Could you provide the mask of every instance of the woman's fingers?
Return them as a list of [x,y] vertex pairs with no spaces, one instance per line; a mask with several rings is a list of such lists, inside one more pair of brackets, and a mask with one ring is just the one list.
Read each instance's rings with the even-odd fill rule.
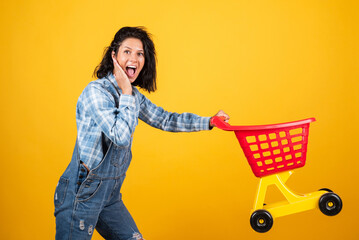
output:
[[117,61],[116,58],[112,57],[114,63],[115,69],[118,71],[122,71],[120,70],[124,71],[123,70]]
[[116,76],[118,74],[122,75],[123,77],[127,78],[127,76],[122,68],[117,61],[114,55],[114,54],[113,52],[112,57],[114,65],[114,71],[115,69],[114,74]]
[[219,110],[215,116],[218,116],[223,117],[225,122],[228,122],[229,118],[230,119],[229,115],[224,112],[223,110]]
[[[228,122],[229,118],[230,119],[229,115],[224,112],[223,110],[219,110],[214,116],[222,117],[225,122]],[[213,127],[215,126],[211,123],[211,122],[210,120],[210,126]]]

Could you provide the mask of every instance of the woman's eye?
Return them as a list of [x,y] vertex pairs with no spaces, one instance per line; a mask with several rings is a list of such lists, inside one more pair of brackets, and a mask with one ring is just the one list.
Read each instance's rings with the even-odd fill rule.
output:
[[144,56],[144,54],[142,53],[138,53],[138,56]]
[[129,50],[125,50],[124,53],[129,54],[131,52]]

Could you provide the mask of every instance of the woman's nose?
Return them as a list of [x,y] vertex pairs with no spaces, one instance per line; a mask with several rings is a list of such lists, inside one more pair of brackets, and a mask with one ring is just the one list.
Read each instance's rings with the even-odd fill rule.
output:
[[131,54],[130,57],[131,62],[137,62],[138,58],[139,57],[135,54]]

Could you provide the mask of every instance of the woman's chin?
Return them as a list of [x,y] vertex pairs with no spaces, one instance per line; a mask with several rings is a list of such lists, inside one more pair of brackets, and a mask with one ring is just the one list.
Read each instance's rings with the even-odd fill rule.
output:
[[129,81],[132,83],[134,83],[138,76],[137,75],[135,76],[128,76]]

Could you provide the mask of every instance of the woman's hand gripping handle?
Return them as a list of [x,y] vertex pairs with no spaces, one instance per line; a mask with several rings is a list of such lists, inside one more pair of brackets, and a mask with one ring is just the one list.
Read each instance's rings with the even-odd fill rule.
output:
[[215,122],[213,121],[215,117],[221,118],[223,121],[227,123],[230,118],[228,114],[227,114],[222,110],[221,110],[216,113],[218,114],[215,114],[212,118],[211,116],[210,123],[210,128],[212,128],[216,126]]

